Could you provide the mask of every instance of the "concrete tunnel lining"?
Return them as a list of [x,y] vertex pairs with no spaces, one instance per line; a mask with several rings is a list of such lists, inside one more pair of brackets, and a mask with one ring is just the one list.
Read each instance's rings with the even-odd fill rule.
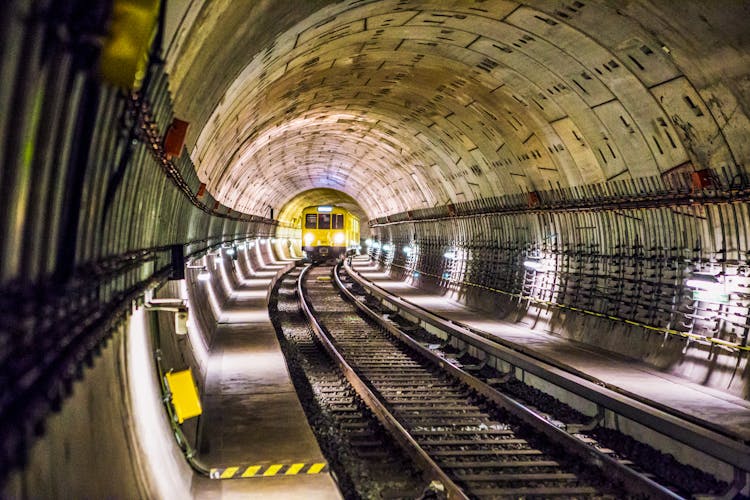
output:
[[[254,213],[262,212],[264,203],[279,207],[295,193],[317,187],[335,187],[357,198],[371,218],[426,207],[522,192],[649,176],[665,172],[701,157],[708,166],[733,166],[732,150],[743,149],[743,142],[720,136],[698,145],[678,127],[689,106],[706,106],[689,80],[702,69],[677,46],[668,46],[648,23],[666,29],[671,7],[659,5],[644,21],[643,7],[577,1],[559,9],[551,2],[520,3],[501,1],[477,5],[461,2],[375,2],[330,4],[295,24],[292,19],[269,23],[260,11],[257,22],[273,25],[278,34],[270,44],[238,54],[231,71],[209,79],[216,106],[207,119],[182,102],[186,89],[206,89],[208,83],[181,68],[173,79],[177,111],[194,121],[190,147],[201,178],[223,203]],[[199,19],[182,45],[168,54],[175,62],[201,45],[208,53],[228,49],[216,45],[225,35],[205,28]],[[706,137],[720,129],[708,112],[693,131]],[[210,7],[213,22],[237,15],[234,7],[224,5]],[[722,44],[739,55],[727,64],[739,64],[743,38],[737,34]],[[722,39],[708,27],[699,34],[714,42]],[[742,6],[725,3],[727,19]],[[697,16],[697,5],[687,10]]]
[[[55,271],[49,290],[66,292],[108,266],[132,265],[131,274],[103,286],[102,303],[149,280],[169,266],[168,245],[186,244],[187,253],[247,237],[296,236],[290,225],[303,206],[334,202],[354,210],[377,241],[387,242],[396,251],[371,254],[390,275],[460,301],[539,326],[546,331],[641,359],[666,371],[748,398],[747,363],[735,349],[679,341],[663,333],[690,316],[683,282],[695,271],[712,271],[740,290],[748,287],[750,213],[746,197],[735,203],[723,195],[747,186],[750,40],[744,27],[750,4],[723,0],[707,6],[702,2],[509,1],[207,2],[167,2],[174,18],[165,47],[176,116],[192,123],[186,147],[208,192],[230,208],[259,217],[273,216],[281,223],[216,216],[184,201],[158,169],[130,166],[123,185],[105,184],[117,153],[95,143],[104,156],[71,170],[82,178],[80,226],[43,227],[66,218],[60,186],[71,184],[66,168],[56,169],[51,159],[71,153],[68,138],[32,119],[1,116],[3,152],[0,189],[10,202],[12,221],[0,221],[0,268],[5,284],[36,287]],[[107,400],[88,374],[48,433],[60,442],[37,442],[33,467],[9,487],[22,489],[40,467],[48,483],[60,478],[49,457],[68,453],[58,444],[98,457],[94,443],[72,444],[84,427],[65,437],[66,420],[83,407],[95,428],[107,425],[102,419],[131,410],[116,402],[99,417],[86,400]],[[82,84],[47,92],[59,69],[38,57],[27,67],[34,91],[21,94],[19,111],[68,109],[64,91],[77,88],[70,110],[82,101]],[[466,282],[515,293],[527,255],[549,260],[566,280],[560,295],[544,295],[551,278],[541,278],[532,285],[526,310],[499,296],[478,292]],[[689,329],[734,346],[747,339],[747,307],[732,306],[717,334],[712,319],[700,318]],[[588,317],[569,312],[586,288],[584,273],[598,273],[594,285],[614,282],[622,293],[586,300]],[[112,361],[122,353],[123,325],[94,367],[109,370],[108,389],[126,384]],[[126,456],[129,419],[113,442],[113,461],[129,470],[118,479],[128,482],[143,456]],[[691,172],[715,171],[717,184],[703,192],[689,185]],[[658,199],[672,187],[673,177],[682,179],[683,205]],[[101,115],[117,117],[115,94],[102,93]],[[8,45],[11,54],[30,35],[16,27]],[[15,105],[16,89],[0,91],[0,103]],[[566,194],[558,206],[545,205],[550,190]],[[637,194],[647,201],[643,206],[617,206]],[[114,186],[114,210],[104,206],[105,191]],[[541,206],[526,203],[528,191],[542,193]],[[597,317],[607,312],[633,324],[611,323]],[[23,323],[30,330],[49,331],[43,320]],[[99,477],[89,489],[97,495],[109,486]],[[559,301],[560,310],[545,309],[533,301]],[[136,162],[150,163],[149,152],[139,148]],[[446,265],[445,249],[455,249],[457,259]],[[410,257],[400,250],[409,244],[421,247]],[[34,172],[52,195],[40,194]],[[158,125],[166,131],[171,104]],[[37,30],[40,20],[17,16]],[[58,122],[75,129],[76,116]],[[190,189],[196,193],[199,180],[189,176]],[[627,273],[637,275],[637,286],[628,284]],[[46,141],[57,144],[50,152],[41,148]],[[81,352],[68,356],[81,364]],[[645,312],[643,297],[655,310]],[[448,272],[449,280],[430,279]],[[186,154],[180,165],[192,167]],[[17,20],[0,21],[1,29]]]

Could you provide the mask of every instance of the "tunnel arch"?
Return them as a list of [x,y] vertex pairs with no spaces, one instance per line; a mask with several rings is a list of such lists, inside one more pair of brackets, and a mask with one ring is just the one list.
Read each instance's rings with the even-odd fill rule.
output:
[[[26,449],[44,429],[45,418],[69,401],[66,414],[75,417],[84,404],[110,404],[85,367],[108,370],[114,394],[125,376],[109,369],[120,359],[132,311],[187,262],[200,268],[226,249],[252,248],[272,258],[272,243],[288,252],[289,241],[273,241],[294,234],[294,214],[301,206],[335,202],[355,209],[373,240],[386,246],[364,248],[374,266],[387,275],[548,333],[598,346],[648,363],[652,368],[748,399],[747,365],[750,270],[750,140],[748,3],[729,0],[668,2],[599,0],[471,1],[406,0],[166,2],[181,20],[167,30],[163,55],[150,60],[148,84],[138,92],[124,92],[101,80],[95,64],[108,14],[104,2],[55,3],[42,0],[10,0],[10,16],[0,19],[0,69],[10,83],[0,89],[0,154],[0,313],[0,379],[12,381],[0,397],[0,460],[4,471],[24,462]],[[716,303],[702,300],[687,283],[698,273],[711,273],[729,292]],[[178,117],[190,123],[185,148],[170,154],[164,144]],[[72,473],[70,487],[112,488],[105,477],[77,484]],[[117,444],[123,464],[133,459],[123,433]],[[83,440],[93,466],[105,450]],[[71,393],[80,382],[92,396],[76,399]],[[22,471],[27,485],[35,484],[34,467]],[[57,424],[53,431],[74,442],[77,438]],[[528,268],[530,258],[544,263],[544,272]],[[114,417],[116,432],[127,431],[125,420]],[[134,484],[132,470],[118,479]],[[109,407],[127,415],[130,407]],[[94,427],[78,422],[84,434]]]
[[[200,175],[221,200],[250,212],[257,208],[252,200],[283,193],[282,182],[271,190],[257,189],[257,183],[238,185],[245,172],[294,172],[310,163],[332,165],[316,172],[320,178],[346,176],[345,189],[363,193],[363,202],[375,216],[421,208],[523,192],[651,176],[684,167],[699,157],[705,166],[735,168],[726,142],[720,136],[696,149],[697,134],[706,137],[719,129],[707,112],[696,118],[708,118],[691,132],[681,117],[687,105],[697,115],[705,104],[687,78],[672,56],[676,53],[623,11],[600,3],[573,2],[559,10],[542,2],[531,6],[505,1],[488,3],[366,2],[359,5],[330,5],[282,32],[264,51],[258,51],[232,82],[226,81],[220,103],[198,135],[193,152]],[[355,116],[354,120],[377,124],[366,132],[379,142],[361,162],[341,161],[343,153],[364,143],[348,118],[339,122],[338,113]],[[390,193],[401,205],[386,205],[365,188],[366,178],[377,180],[377,192]],[[315,181],[283,177],[290,185],[312,187]],[[291,144],[306,142],[306,138],[321,146],[307,150]],[[286,147],[267,148],[272,136]],[[265,105],[284,101],[283,109]],[[617,31],[607,27],[617,20]]]

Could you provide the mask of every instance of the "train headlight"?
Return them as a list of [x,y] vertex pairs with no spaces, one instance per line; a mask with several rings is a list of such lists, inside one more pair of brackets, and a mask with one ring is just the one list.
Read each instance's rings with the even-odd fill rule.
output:
[[345,240],[345,236],[343,232],[338,232],[334,234],[334,243],[339,245],[344,243]]
[[314,235],[312,233],[308,233],[304,235],[304,241],[306,245],[311,245],[314,239]]

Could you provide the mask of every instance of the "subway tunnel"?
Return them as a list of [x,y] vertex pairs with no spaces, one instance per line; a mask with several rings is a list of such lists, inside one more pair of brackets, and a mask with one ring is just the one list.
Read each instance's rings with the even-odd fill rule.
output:
[[[692,384],[744,411],[731,422],[749,430],[750,186],[750,42],[748,1],[458,0],[95,1],[9,0],[0,19],[0,399],[0,498],[179,498],[241,495],[241,486],[212,487],[198,481],[162,402],[159,361],[168,369],[192,368],[202,398],[210,396],[208,357],[221,338],[221,318],[233,285],[260,269],[288,269],[301,257],[301,210],[307,206],[338,205],[360,217],[362,254],[389,281],[547,336],[602,350],[670,380]],[[746,496],[748,471],[737,464],[709,466],[703,457],[690,464],[718,475]],[[173,335],[174,311],[189,304],[188,338]],[[189,420],[179,434],[200,457],[200,426]],[[214,258],[240,244],[245,265]],[[196,279],[205,266],[212,272],[213,297]],[[747,433],[730,437],[741,451],[750,441]],[[722,424],[723,414],[708,412],[707,423]]]

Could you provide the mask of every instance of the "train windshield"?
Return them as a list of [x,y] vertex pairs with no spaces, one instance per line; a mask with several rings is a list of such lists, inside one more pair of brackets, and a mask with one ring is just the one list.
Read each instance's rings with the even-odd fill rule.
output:
[[329,214],[318,214],[318,229],[330,229],[331,225],[331,215]]
[[342,214],[333,214],[332,219],[332,229],[343,229],[344,227],[344,215]]
[[315,214],[306,214],[305,221],[305,229],[316,229],[317,225],[317,215]]

